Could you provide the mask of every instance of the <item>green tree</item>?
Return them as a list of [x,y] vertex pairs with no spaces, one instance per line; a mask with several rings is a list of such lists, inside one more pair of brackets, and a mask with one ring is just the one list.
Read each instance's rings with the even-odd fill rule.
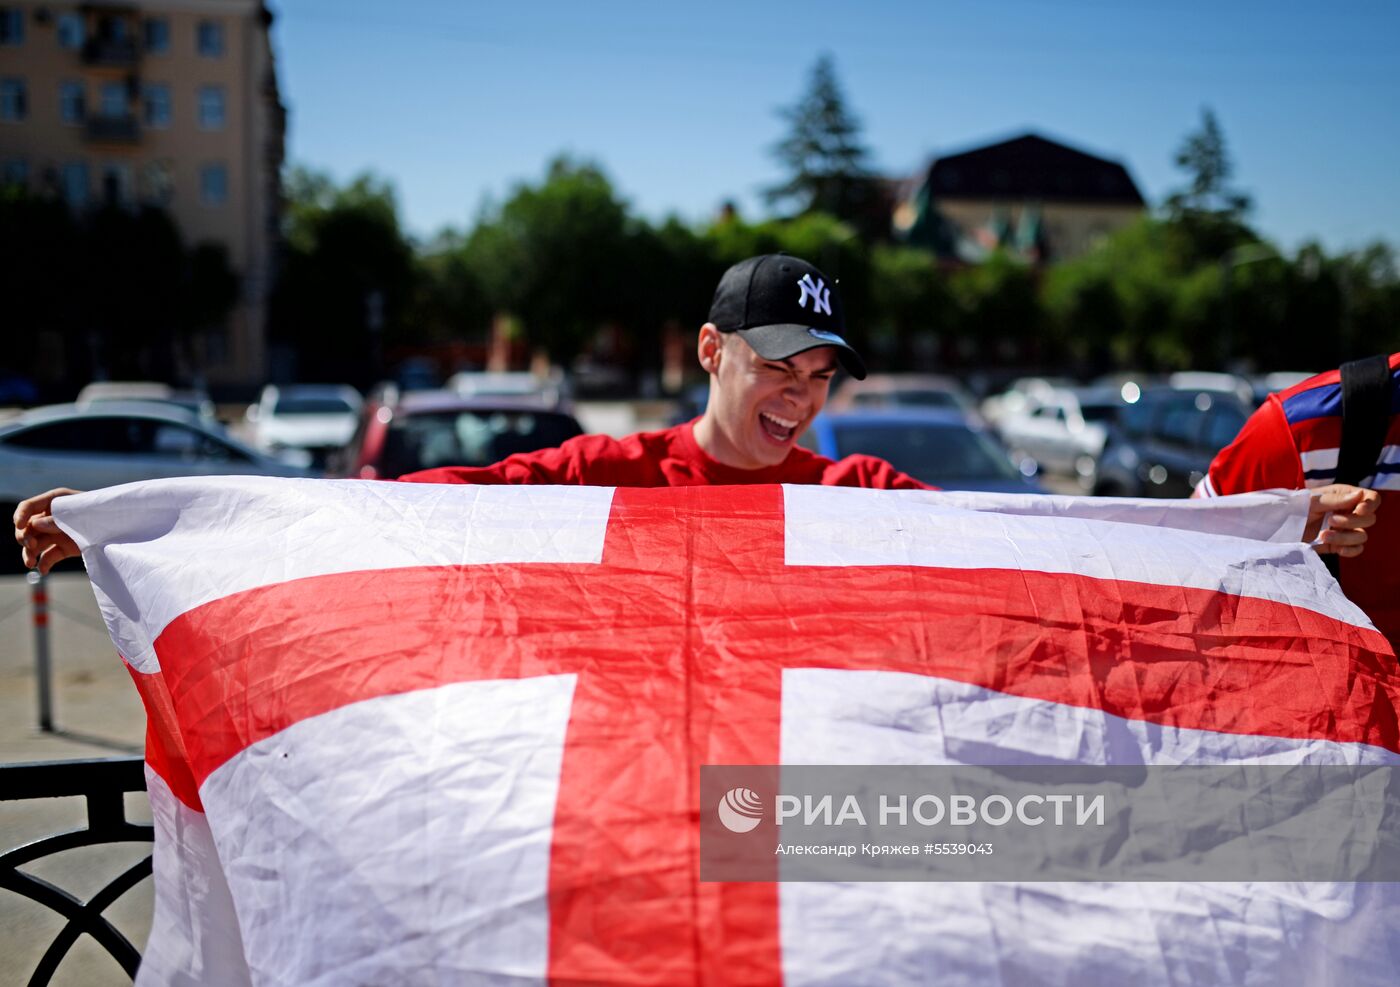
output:
[[[5,351],[0,357],[0,370],[35,376],[42,383],[53,387],[64,374],[62,365],[85,351],[85,340],[80,339],[83,294],[76,285],[82,275],[80,233],[70,211],[60,201],[33,197],[13,187],[0,187],[0,292],[5,300]],[[45,339],[58,344],[49,348],[64,354],[65,360],[46,363],[40,358]]]
[[1058,351],[1091,372],[1117,367],[1172,369],[1213,365],[1219,355],[1215,334],[1223,316],[1220,263],[1213,257],[1202,256],[1194,235],[1175,222],[1148,217],[1114,233],[1096,251],[1048,270],[1041,295],[1051,337]]
[[877,352],[888,354],[894,366],[913,368],[918,340],[928,345],[922,349],[931,350],[958,332],[959,316],[946,279],[940,271],[934,254],[924,249],[880,244],[873,248],[870,261],[871,332]]
[[779,111],[790,130],[772,151],[788,175],[785,181],[765,191],[768,202],[776,204],[792,203],[799,212],[823,211],[843,220],[863,225],[876,202],[874,181],[867,163],[869,152],[860,140],[861,124],[847,108],[830,55],[822,55],[813,68],[807,90],[796,103]]
[[1169,213],[1175,217],[1191,214],[1205,214],[1238,222],[1249,210],[1251,204],[1248,195],[1231,188],[1229,184],[1234,168],[1227,149],[1224,135],[1212,110],[1204,107],[1200,129],[1187,135],[1174,158],[1175,165],[1187,173],[1189,181],[1186,187],[1172,194],[1167,201]]
[[1043,358],[1042,315],[1035,272],[1028,266],[997,250],[983,263],[957,271],[950,280],[950,289],[958,306],[962,350],[978,363],[1035,362]]
[[304,379],[341,380],[366,385],[383,376],[382,347],[401,338],[418,277],[412,245],[400,229],[394,192],[388,183],[365,173],[341,188],[324,175],[295,167],[284,184],[289,198],[285,219],[286,254],[272,301],[271,337],[297,353],[298,375]]
[[628,253],[628,239],[634,228],[625,204],[598,165],[562,156],[551,162],[540,185],[519,184],[500,208],[488,208],[462,248],[465,261],[496,310],[518,317],[532,346],[545,348],[553,361],[568,366],[605,321],[618,318],[625,307],[623,295],[638,288],[635,278],[617,262]]
[[419,252],[416,262],[417,272],[415,290],[406,324],[398,335],[399,341],[411,344],[431,344],[463,339],[483,340],[489,328],[492,313],[484,290],[464,254],[465,239],[457,233],[445,232],[437,237],[430,247]]
[[1326,265],[1326,271],[1339,293],[1341,330],[1338,334],[1338,362],[1379,352],[1393,352],[1400,349],[1400,261],[1391,245],[1377,242],[1366,247],[1343,255]]

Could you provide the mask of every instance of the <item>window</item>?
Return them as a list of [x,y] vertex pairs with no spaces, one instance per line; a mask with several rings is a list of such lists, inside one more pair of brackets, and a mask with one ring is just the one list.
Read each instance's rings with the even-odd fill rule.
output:
[[1187,398],[1174,400],[1167,406],[1158,427],[1158,436],[1161,441],[1189,447],[1195,445],[1202,426],[1203,414],[1192,399]]
[[225,122],[225,111],[224,90],[222,86],[204,86],[199,89],[198,104],[198,124],[201,129],[210,130],[222,129]]
[[170,124],[172,112],[170,86],[163,83],[146,83],[143,89],[144,117],[145,124],[154,128],[167,128]]
[[102,194],[104,203],[111,206],[127,206],[133,203],[132,186],[132,172],[130,166],[124,163],[113,162],[104,166],[102,174]]
[[25,83],[23,79],[12,77],[0,79],[0,120],[12,122],[23,121],[27,115],[27,92]]
[[125,15],[105,15],[99,18],[97,28],[98,37],[107,42],[115,44],[120,44],[128,40],[128,26]]
[[227,171],[225,166],[221,164],[213,164],[202,167],[200,175],[201,201],[204,205],[213,206],[223,205],[227,201],[228,187]]
[[1203,439],[1203,450],[1213,453],[1223,448],[1231,443],[1245,424],[1246,416],[1242,410],[1228,406],[1222,406],[1212,410],[1206,424]]
[[858,453],[884,458],[901,471],[927,482],[945,484],[956,489],[959,482],[969,480],[1013,480],[1017,474],[1004,452],[984,436],[961,424],[949,425],[930,423],[903,424],[894,422],[874,424],[835,423],[836,458]]
[[42,451],[129,454],[141,451],[149,444],[143,435],[147,423],[140,419],[112,417],[63,421],[40,425],[11,435],[6,441],[10,445]]
[[67,81],[60,84],[60,114],[63,122],[69,124],[79,124],[83,122],[85,115],[85,88],[82,82]]
[[249,460],[240,451],[201,431],[182,424],[129,416],[106,416],[47,423],[14,433],[5,440],[7,444],[40,452],[63,453],[95,453],[154,456],[188,459],[209,459],[221,462]]
[[108,82],[102,84],[100,91],[100,116],[111,119],[122,118],[127,114],[128,100],[128,92],[126,84],[121,82]]
[[81,15],[74,13],[69,13],[58,16],[56,34],[59,45],[67,49],[77,49],[83,45],[85,38],[85,24]]
[[1134,437],[1145,435],[1150,432],[1154,416],[1159,403],[1143,397],[1138,403],[1125,407],[1121,412],[1118,419],[1119,423],[1127,434]]
[[23,43],[24,37],[24,11],[14,7],[0,7],[0,45],[18,45]]
[[144,48],[147,53],[160,54],[168,52],[170,37],[169,22],[164,18],[147,18],[144,23]]
[[28,180],[28,167],[25,159],[19,158],[7,159],[0,170],[0,186],[9,186],[26,187]]
[[396,476],[437,465],[458,464],[488,464],[514,453],[554,447],[581,433],[577,422],[569,415],[545,412],[476,412],[462,410],[395,416],[386,432],[377,470],[380,476]]
[[89,185],[88,169],[85,162],[70,162],[63,167],[63,189],[64,197],[71,207],[80,208],[86,205],[88,197]]
[[217,57],[222,55],[224,51],[224,40],[222,23],[206,20],[198,22],[197,29],[197,51],[201,56],[212,57]]

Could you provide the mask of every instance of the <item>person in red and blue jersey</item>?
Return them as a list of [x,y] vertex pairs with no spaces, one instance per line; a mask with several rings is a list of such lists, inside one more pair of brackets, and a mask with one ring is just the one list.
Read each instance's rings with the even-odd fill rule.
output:
[[[1315,489],[1335,483],[1341,436],[1341,372],[1334,369],[1303,381],[1270,397],[1257,409],[1231,444],[1219,452],[1195,491],[1196,496],[1215,496],[1274,488]],[[1384,522],[1384,512],[1370,532],[1364,555],[1339,550],[1341,586],[1400,653],[1400,522]],[[1373,471],[1359,485],[1379,493],[1379,507],[1391,504],[1389,513],[1400,511],[1400,353],[1390,354],[1391,392],[1388,429]]]

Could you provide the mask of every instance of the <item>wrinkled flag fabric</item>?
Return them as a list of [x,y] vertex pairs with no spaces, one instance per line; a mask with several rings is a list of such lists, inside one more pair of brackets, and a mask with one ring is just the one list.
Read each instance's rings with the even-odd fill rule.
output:
[[795,487],[633,489],[446,486],[232,477],[154,481],[59,499],[55,517],[80,545],[105,620],[148,708],[148,782],[156,829],[154,922],[139,978],[142,984],[1135,984],[1393,984],[1400,961],[1397,884],[1163,883],[730,884],[698,881],[698,767],[703,764],[1398,764],[1395,656],[1301,538],[1307,493],[1161,502]]

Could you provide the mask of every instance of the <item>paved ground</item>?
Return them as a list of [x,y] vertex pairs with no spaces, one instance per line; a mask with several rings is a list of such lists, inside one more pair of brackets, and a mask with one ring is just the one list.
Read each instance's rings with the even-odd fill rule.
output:
[[[50,577],[55,733],[46,735],[37,728],[36,691],[29,589],[24,576],[0,576],[0,763],[99,757],[141,753],[146,719],[135,689],[102,626],[86,576],[78,571]],[[10,892],[0,891],[0,984],[23,983],[63,923],[55,914]],[[133,844],[66,852],[26,869],[84,899],[150,850],[146,845]],[[82,824],[86,815],[81,798],[18,803],[0,802],[0,851]],[[60,968],[53,984],[92,987],[129,982],[115,962],[84,936]],[[104,913],[134,942],[143,945],[149,930],[152,888],[148,878]],[[127,796],[127,816],[134,821],[150,821],[144,793]]]

